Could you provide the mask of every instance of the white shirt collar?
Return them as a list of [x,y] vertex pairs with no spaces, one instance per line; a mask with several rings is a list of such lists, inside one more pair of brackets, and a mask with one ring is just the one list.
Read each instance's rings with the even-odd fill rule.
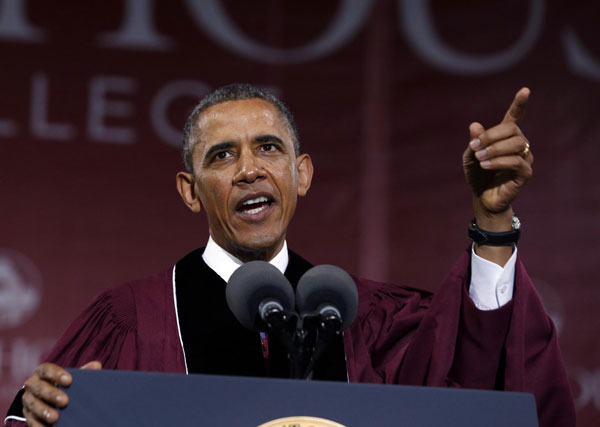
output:
[[[243,265],[243,262],[222,248],[209,235],[209,240],[203,253],[202,257],[206,264],[222,278],[226,282],[227,282],[236,269]],[[269,262],[281,271],[283,275],[288,265],[289,259],[286,240],[284,241],[283,246],[279,253],[272,259]]]

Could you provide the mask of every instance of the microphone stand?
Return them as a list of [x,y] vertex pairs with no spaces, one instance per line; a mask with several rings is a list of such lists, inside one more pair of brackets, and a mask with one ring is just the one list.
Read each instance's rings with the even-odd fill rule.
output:
[[303,375],[304,369],[307,364],[307,359],[309,355],[307,350],[306,341],[308,333],[304,327],[304,320],[302,316],[298,316],[295,329],[293,335],[293,350],[289,355],[291,362],[291,367],[290,378],[299,379],[303,379]]
[[[302,326],[302,318],[293,311],[282,311],[278,309],[271,309],[265,315],[264,320],[267,325],[269,334],[277,339],[284,346],[291,364],[290,371],[290,378],[295,379],[301,379],[306,365],[307,353],[305,343],[307,333]],[[290,325],[293,319],[296,319],[296,326],[292,332]]]
[[302,375],[302,379],[308,380],[312,378],[313,371],[317,361],[320,359],[331,340],[340,333],[342,325],[340,318],[332,313],[328,313],[322,314],[318,312],[307,314],[306,317],[317,318],[318,320],[316,331],[317,336],[315,345],[313,346],[310,359]]
[[[269,334],[279,340],[283,345],[290,360],[290,379],[311,379],[316,362],[320,359],[329,343],[341,331],[341,319],[330,311],[324,313],[317,311],[303,314],[299,316],[296,312],[288,310],[284,311],[276,307],[271,307],[264,314],[264,320],[268,328]],[[314,330],[314,345],[309,344],[312,330]],[[296,325],[292,332],[290,325],[295,317]]]

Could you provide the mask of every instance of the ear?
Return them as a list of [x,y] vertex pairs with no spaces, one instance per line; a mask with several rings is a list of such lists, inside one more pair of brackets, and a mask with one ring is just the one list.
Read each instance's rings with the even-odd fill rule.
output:
[[305,196],[309,190],[312,180],[314,170],[312,160],[308,154],[301,154],[296,158],[297,163],[298,177],[298,189],[297,191],[299,196]]
[[177,189],[181,197],[186,205],[191,211],[195,213],[199,213],[202,209],[201,202],[195,190],[195,182],[194,178],[192,174],[188,172],[179,172],[176,176],[176,183]]

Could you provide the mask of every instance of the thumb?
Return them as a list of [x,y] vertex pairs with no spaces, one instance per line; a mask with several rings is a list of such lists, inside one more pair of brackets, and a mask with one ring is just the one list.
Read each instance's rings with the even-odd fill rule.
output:
[[98,370],[102,369],[102,363],[98,361],[91,361],[81,366],[80,370],[81,369],[88,370]]
[[485,129],[481,124],[477,122],[474,122],[470,124],[469,129],[470,139],[474,139],[480,136],[485,130]]

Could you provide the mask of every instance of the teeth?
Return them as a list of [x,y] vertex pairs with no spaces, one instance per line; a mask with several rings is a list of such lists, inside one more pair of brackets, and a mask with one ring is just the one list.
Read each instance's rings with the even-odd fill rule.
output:
[[[263,196],[260,196],[260,197],[253,199],[247,200],[247,201],[243,203],[243,205],[247,205],[259,203],[264,203],[268,202],[268,201],[267,197]],[[250,210],[249,212],[251,212]]]
[[262,206],[257,208],[251,209],[246,211],[246,213],[250,214],[254,214],[259,212],[265,209],[265,206]]

